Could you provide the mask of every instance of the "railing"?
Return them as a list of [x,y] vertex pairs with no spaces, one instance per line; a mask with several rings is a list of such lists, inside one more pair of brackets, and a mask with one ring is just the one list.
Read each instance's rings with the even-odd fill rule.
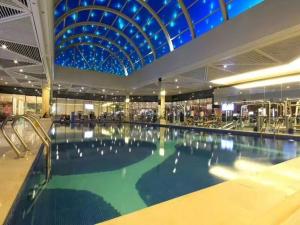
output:
[[45,147],[46,153],[46,167],[45,184],[49,181],[51,173],[51,140],[47,133],[42,126],[39,121],[34,115],[30,114],[24,114],[26,115],[18,116],[14,116],[6,118],[3,122],[1,126],[1,130],[4,137],[16,154],[18,158],[20,158],[24,157],[24,153],[15,145],[11,139],[7,134],[5,130],[5,126],[6,126],[8,121],[12,121],[11,125],[15,134],[20,141],[26,151],[30,151],[29,147],[26,144],[24,140],[18,131],[16,127],[16,122],[21,119],[25,120],[26,121],[31,125],[35,132],[39,137],[42,141]]

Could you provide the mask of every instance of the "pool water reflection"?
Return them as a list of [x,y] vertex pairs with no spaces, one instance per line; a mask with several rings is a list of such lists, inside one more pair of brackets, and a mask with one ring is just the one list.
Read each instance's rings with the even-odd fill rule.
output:
[[30,200],[27,196],[32,187],[34,178],[39,175],[37,166],[30,178],[11,219],[8,224],[38,224],[69,224],[76,225],[98,223],[122,215],[186,194],[217,184],[226,180],[233,179],[258,172],[270,166],[298,156],[300,148],[299,142],[291,140],[280,140],[202,132],[191,130],[126,124],[122,125],[111,124],[89,125],[74,125],[68,126],[56,125],[51,129],[53,167],[51,180],[35,201]]

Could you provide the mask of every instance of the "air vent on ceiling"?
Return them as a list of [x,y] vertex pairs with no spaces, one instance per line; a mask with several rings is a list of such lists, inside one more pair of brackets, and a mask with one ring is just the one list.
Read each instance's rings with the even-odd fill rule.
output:
[[247,52],[243,54],[242,54],[229,58],[226,59],[216,63],[216,65],[233,65],[231,64],[238,65],[256,65],[269,64],[273,64],[278,63],[254,50],[252,51]]
[[27,0],[18,0],[19,2],[26,6],[28,6]]
[[21,10],[18,10],[14,9],[1,5],[0,6],[0,19],[2,19],[8,17],[9,17],[23,13]]
[[47,78],[45,74],[37,74],[31,73],[23,72],[24,75],[27,75],[38,79],[42,79],[46,80]]
[[11,51],[22,55],[32,59],[36,61],[41,62],[41,60],[39,50],[37,47],[30,46],[16,43],[2,40],[0,40],[0,44],[1,46],[4,45],[8,48],[7,49]]
[[18,9],[22,10],[21,9],[21,6],[17,3],[12,0],[0,0],[0,5],[15,9],[19,10]]

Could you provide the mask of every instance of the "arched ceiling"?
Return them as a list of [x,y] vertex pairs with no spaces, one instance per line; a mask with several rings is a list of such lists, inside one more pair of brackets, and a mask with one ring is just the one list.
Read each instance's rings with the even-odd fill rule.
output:
[[60,66],[107,73],[114,74],[120,76],[127,76],[138,70],[142,69],[146,65],[178,48],[196,38],[200,37],[212,29],[220,25],[225,21],[233,18],[265,0],[150,0],[58,0],[55,6],[55,28],[56,64]]

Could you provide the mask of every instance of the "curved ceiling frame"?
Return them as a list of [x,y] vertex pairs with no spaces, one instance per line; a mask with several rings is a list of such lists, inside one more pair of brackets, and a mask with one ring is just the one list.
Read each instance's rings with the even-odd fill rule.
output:
[[[69,38],[63,39],[63,41],[59,44],[64,44],[66,42],[77,38],[82,37],[88,36],[89,37],[103,40],[108,42],[115,46],[115,47],[119,49],[119,51],[123,53],[129,62],[134,72],[135,68],[131,58],[130,57],[126,52],[123,47],[111,39],[102,36],[94,35],[96,34],[86,33],[81,33],[79,34],[74,35],[67,37]],[[57,49],[59,49],[58,47]]]
[[195,28],[190,15],[184,2],[182,1],[184,0],[178,0],[178,2],[180,6],[185,17],[189,27],[189,29],[191,33],[192,39],[195,39],[196,37],[196,35]]
[[173,43],[171,39],[170,35],[166,27],[161,19],[152,8],[153,7],[150,7],[148,3],[143,0],[135,0],[147,10],[157,22],[160,25],[161,29],[163,32],[168,43],[170,52],[174,51],[174,48]]
[[[166,27],[161,19],[152,8],[148,3],[143,0],[136,0],[139,4],[147,10],[157,22],[161,28],[164,34],[169,46],[170,52],[174,51],[174,46],[169,33]],[[58,0],[56,4],[55,5],[55,9],[60,3],[64,0]],[[185,15],[187,20],[191,17],[187,13],[188,17]],[[179,2],[182,2],[182,0],[179,0]],[[186,8],[184,4],[185,10]],[[190,31],[193,32],[193,30]],[[189,21],[188,22],[189,24]],[[191,27],[190,28],[191,30]]]
[[117,10],[102,6],[96,6],[94,5],[92,6],[78,7],[71,10],[59,17],[55,22],[54,26],[56,27],[69,16],[70,16],[75,13],[78,13],[82,11],[91,10],[97,10],[111,13],[123,18],[124,19],[131,24],[137,28],[137,29],[143,36],[148,43],[151,49],[151,53],[153,54],[155,60],[157,57],[157,55],[154,47],[150,39],[146,33],[143,30],[139,24],[138,24],[131,18],[125,14]]
[[94,26],[103,27],[110,30],[114,31],[114,32],[119,34],[124,38],[125,38],[128,43],[132,46],[138,55],[143,66],[145,63],[145,62],[141,52],[135,43],[122,31],[112,26],[110,26],[106,24],[98,22],[81,22],[79,23],[75,23],[67,27],[66,27],[55,36],[55,41],[56,41],[69,29],[71,29],[83,26]]
[[[109,49],[99,44],[86,42],[81,42],[83,43],[76,43],[68,46],[64,48],[58,49],[58,55],[62,52],[67,50],[71,48],[73,48],[79,46],[92,46],[100,48],[106,51],[116,59],[121,64],[124,71],[125,76],[128,76],[128,72],[126,67],[123,61],[113,52]],[[103,62],[101,66],[102,66],[104,62]]]

